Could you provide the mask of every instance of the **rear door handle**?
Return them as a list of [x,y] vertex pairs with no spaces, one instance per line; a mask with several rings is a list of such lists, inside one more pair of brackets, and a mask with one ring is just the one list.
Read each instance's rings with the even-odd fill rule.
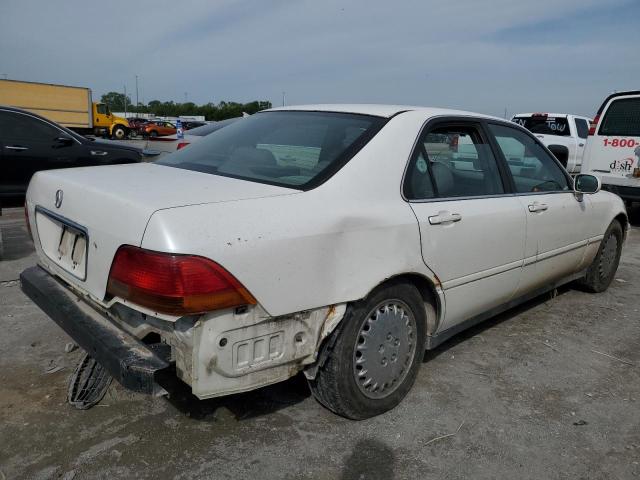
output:
[[103,156],[107,155],[108,152],[104,151],[96,150],[92,150],[90,151],[91,155],[98,156]]
[[528,205],[528,209],[530,212],[534,212],[545,211],[548,209],[548,205],[543,203],[534,202],[533,204]]
[[13,145],[9,145],[11,146],[5,146],[5,149],[16,151],[24,151],[29,149],[28,147]]
[[432,225],[442,224],[456,222],[461,221],[462,217],[459,213],[451,213],[447,211],[441,211],[436,215],[428,217],[429,223]]

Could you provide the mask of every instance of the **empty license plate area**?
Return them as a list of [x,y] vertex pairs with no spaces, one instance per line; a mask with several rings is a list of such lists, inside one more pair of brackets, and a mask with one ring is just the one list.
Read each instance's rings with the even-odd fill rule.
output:
[[87,234],[84,228],[43,209],[36,209],[36,225],[41,247],[48,258],[63,269],[81,280],[85,280],[86,276],[87,250]]

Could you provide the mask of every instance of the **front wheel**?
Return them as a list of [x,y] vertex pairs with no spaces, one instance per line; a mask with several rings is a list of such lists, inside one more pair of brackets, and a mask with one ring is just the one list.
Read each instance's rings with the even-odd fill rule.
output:
[[149,132],[149,137],[154,138],[158,137],[158,132],[154,130],[154,131]]
[[399,404],[413,385],[424,353],[426,334],[426,313],[424,301],[416,288],[411,284],[398,283],[379,288],[365,299],[350,306],[342,321],[342,327],[335,330],[328,342],[335,342],[325,364],[319,368],[315,379],[309,382],[312,393],[320,403],[339,415],[356,420],[369,418],[387,411]]
[[112,134],[114,139],[121,140],[125,139],[127,133],[125,128],[121,126],[117,126],[113,128]]
[[599,293],[605,291],[609,286],[615,276],[618,267],[621,254],[624,235],[621,224],[615,219],[608,228],[602,240],[597,254],[587,271],[585,277],[580,280],[579,284],[589,291],[595,293]]

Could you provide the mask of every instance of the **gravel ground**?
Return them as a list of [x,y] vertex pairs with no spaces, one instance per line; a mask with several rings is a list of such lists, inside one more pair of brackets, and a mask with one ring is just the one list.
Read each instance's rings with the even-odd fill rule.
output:
[[[286,478],[401,479],[405,478],[478,479],[623,479],[640,477],[640,289],[640,227],[631,229],[616,280],[606,293],[593,295],[569,288],[562,289],[555,298],[546,295],[457,336],[426,356],[414,387],[399,408],[370,420],[355,423],[333,415],[313,400],[302,377],[251,393],[199,402],[180,386],[169,398],[155,398],[129,393],[113,383],[101,404],[87,411],[77,411],[65,403],[67,379],[82,354],[78,351],[64,353],[69,338],[22,294],[16,279],[23,268],[36,262],[24,227],[21,209],[10,209],[0,219],[5,239],[5,260],[0,263],[0,480],[18,478],[110,478]],[[640,208],[632,213],[634,225],[640,225]]]

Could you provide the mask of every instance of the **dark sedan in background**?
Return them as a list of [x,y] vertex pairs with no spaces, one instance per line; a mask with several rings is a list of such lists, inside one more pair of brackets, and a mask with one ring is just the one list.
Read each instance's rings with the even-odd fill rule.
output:
[[61,168],[142,162],[143,153],[140,149],[110,142],[90,139],[79,135],[68,129],[30,112],[15,108],[0,106],[0,207],[3,198],[24,196],[31,177],[36,171]]

